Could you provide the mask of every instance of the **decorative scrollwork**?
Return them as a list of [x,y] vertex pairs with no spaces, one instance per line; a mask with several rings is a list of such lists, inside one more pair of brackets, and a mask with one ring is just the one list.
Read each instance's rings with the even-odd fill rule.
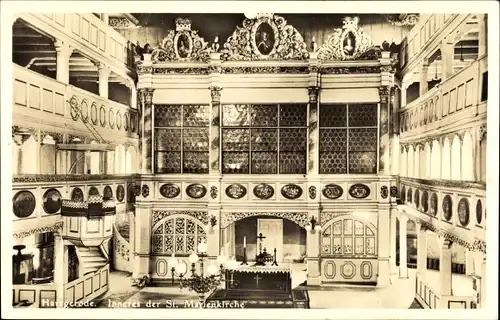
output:
[[153,210],[152,213],[152,225],[153,227],[161,220],[166,217],[173,215],[187,215],[192,217],[196,219],[202,223],[204,225],[208,224],[209,220],[208,219],[208,213],[204,211],[179,211]]
[[142,196],[143,198],[147,198],[149,195],[149,186],[147,185],[142,185]]
[[299,226],[303,228],[310,224],[309,218],[307,212],[221,212],[221,228],[225,228],[230,224],[237,221],[250,217],[257,216],[265,216],[276,217],[286,219],[291,221],[295,223]]
[[309,74],[309,69],[305,66],[232,66],[230,67],[222,67],[221,71],[224,74]]
[[340,198],[343,194],[343,190],[341,186],[334,184],[328,184],[323,188],[322,193],[325,197],[332,200]]
[[388,197],[389,192],[388,187],[384,185],[384,186],[381,187],[381,189],[380,193],[382,198],[385,199]]
[[196,67],[196,68],[192,67],[184,68],[160,67],[154,67],[151,72],[154,74],[172,74],[193,75],[205,75],[209,74],[209,69],[205,67],[200,68]]
[[221,58],[223,60],[283,60],[294,59],[305,60],[309,58],[309,54],[307,50],[307,46],[299,32],[293,26],[289,25],[283,17],[271,14],[259,14],[253,19],[244,19],[242,27],[237,28],[229,38],[225,44]]
[[390,196],[394,198],[397,198],[398,194],[398,190],[397,186],[391,186],[390,189]]
[[175,20],[176,30],[169,30],[166,37],[162,41],[160,47],[153,50],[151,58],[153,63],[175,61],[183,62],[190,61],[208,62],[210,58],[210,48],[203,38],[199,36],[197,30],[191,30],[191,20],[184,18],[178,18]]
[[318,53],[318,59],[323,61],[330,60],[378,60],[381,56],[381,51],[379,47],[374,46],[370,38],[364,34],[363,28],[358,27],[359,19],[358,17],[346,17],[343,21],[343,26],[334,30],[334,32],[327,40],[322,47],[319,48]]
[[212,199],[216,199],[218,196],[218,190],[216,186],[211,186],[210,191],[210,195]]

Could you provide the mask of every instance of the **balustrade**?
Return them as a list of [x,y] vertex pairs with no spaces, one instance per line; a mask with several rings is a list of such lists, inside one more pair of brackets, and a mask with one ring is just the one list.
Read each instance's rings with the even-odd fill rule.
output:
[[88,127],[92,126],[104,137],[112,136],[114,141],[129,137],[136,138],[138,117],[136,110],[124,105],[104,98],[73,86],[67,85],[14,64],[14,96],[13,117],[14,123],[21,125],[28,125],[39,122],[39,119],[50,119],[51,127],[57,130],[72,133],[76,131],[88,132]]

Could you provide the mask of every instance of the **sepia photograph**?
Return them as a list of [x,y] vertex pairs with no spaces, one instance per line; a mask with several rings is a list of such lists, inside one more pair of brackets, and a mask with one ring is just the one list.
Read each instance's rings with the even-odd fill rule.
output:
[[[6,318],[40,317],[135,318],[253,318],[361,318],[361,313],[346,314],[344,310],[365,311],[364,317],[394,319],[453,317],[491,319],[497,318],[498,224],[498,109],[498,17],[498,5],[485,1],[463,7],[459,2],[431,2],[414,5],[403,2],[372,4],[361,2],[245,2],[177,2],[171,7],[168,1],[91,3],[85,8],[73,1],[39,2],[36,6],[2,2],[2,55],[2,210],[2,308]],[[245,13],[259,10],[279,13]]]

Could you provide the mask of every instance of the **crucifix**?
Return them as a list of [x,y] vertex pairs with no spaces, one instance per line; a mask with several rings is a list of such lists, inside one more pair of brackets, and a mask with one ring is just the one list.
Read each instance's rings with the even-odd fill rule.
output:
[[257,274],[253,279],[256,280],[256,289],[259,289],[259,280],[263,279]]
[[256,238],[260,240],[259,243],[259,254],[262,254],[262,240],[266,238],[266,237],[261,234],[263,233],[259,233],[259,236]]

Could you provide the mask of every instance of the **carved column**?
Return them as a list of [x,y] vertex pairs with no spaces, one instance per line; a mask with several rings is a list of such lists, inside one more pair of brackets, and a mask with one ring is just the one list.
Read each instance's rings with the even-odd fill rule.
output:
[[144,275],[149,277],[150,251],[151,227],[151,208],[144,206],[140,203],[136,203],[135,222],[135,249],[133,262],[134,268],[132,278],[135,279],[142,278]]
[[60,40],[55,40],[54,45],[56,52],[56,80],[65,84],[69,84],[69,60],[73,50],[69,45],[69,44]]
[[221,172],[220,167],[220,118],[221,120],[220,112],[220,108],[221,94],[222,88],[217,86],[213,86],[210,88],[211,94],[211,112],[210,135],[210,155],[209,159],[210,163],[210,175],[220,175]]
[[153,160],[152,153],[152,144],[153,122],[153,98],[154,88],[143,88],[139,90],[140,110],[140,115],[139,148],[141,156],[141,174],[152,174],[152,164]]
[[385,175],[391,173],[390,166],[391,133],[390,130],[390,103],[392,98],[391,93],[391,87],[387,86],[379,87],[380,104],[379,127],[379,174]]
[[108,67],[102,63],[97,63],[98,72],[99,80],[99,95],[104,98],[108,100],[109,92],[109,77],[111,72],[109,68],[110,67]]
[[[307,281],[308,285],[321,285],[320,259],[320,240],[321,230],[315,231],[314,229],[310,231],[306,231],[306,250],[307,256],[306,260],[307,266]],[[313,212],[310,216],[315,215]]]
[[309,148],[308,152],[309,154],[308,173],[314,175],[319,175],[319,108],[318,101],[319,91],[319,87],[316,86],[308,87],[309,101]]
[[417,273],[420,280],[424,281],[426,277],[427,263],[427,247],[428,249],[427,240],[427,228],[420,223],[416,222],[417,240]]
[[441,289],[440,295],[452,295],[452,271],[451,267],[452,263],[452,252],[451,248],[452,246],[452,242],[443,238],[438,236],[438,240],[440,253],[439,276],[440,280],[440,291]]
[[424,95],[428,90],[428,72],[429,64],[427,59],[426,59],[422,62],[420,70],[420,84],[419,86],[420,96]]
[[408,278],[407,257],[407,227],[408,217],[405,213],[401,213],[399,221],[400,222],[399,229],[399,277],[403,279]]

